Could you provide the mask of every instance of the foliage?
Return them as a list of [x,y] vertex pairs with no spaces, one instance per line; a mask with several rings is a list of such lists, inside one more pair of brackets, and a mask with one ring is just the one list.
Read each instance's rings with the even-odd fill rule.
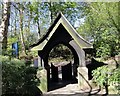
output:
[[64,61],[72,60],[73,59],[73,55],[70,49],[66,46],[62,44],[58,44],[60,45],[56,45],[51,51],[49,55],[49,60],[52,62],[60,62],[66,60]]
[[0,40],[3,52],[2,50],[2,54],[4,54],[4,53],[7,49],[7,40],[8,30],[10,15],[10,11],[9,13],[10,10],[11,2],[8,2],[8,0],[4,1],[1,2],[3,2],[2,5],[2,17],[0,21],[1,21],[0,24]]
[[118,91],[118,94],[120,94],[120,66],[116,69],[115,69],[113,74],[110,78],[110,81],[113,87],[114,85]]
[[85,17],[84,22],[85,23],[81,24],[78,30],[78,32],[88,40],[93,43],[93,45],[96,50],[96,56],[98,57],[102,57],[102,58],[114,56],[118,54],[119,54],[120,50],[120,44],[119,40],[120,36],[120,27],[118,21],[119,16],[118,11],[119,11],[118,7],[119,3],[117,2],[105,3],[107,2],[95,2],[93,3],[89,3],[85,4],[83,10],[82,8],[83,17]]
[[[47,31],[46,31],[50,25],[56,17],[58,12],[62,12],[67,18],[71,23],[73,26],[75,22],[79,17],[80,19],[80,10],[81,4],[76,2],[41,2],[35,1],[33,2],[29,1],[31,2],[25,1],[27,2],[11,2],[11,8],[9,13],[10,13],[9,27],[8,32],[8,50],[14,51],[11,48],[11,43],[18,42],[21,42],[21,44],[19,43],[19,53],[21,54],[23,50],[23,48],[26,54],[29,54],[29,52],[28,50],[30,45],[31,45],[37,41],[37,40],[41,38],[45,35]],[[0,5],[1,9],[0,10],[1,14],[0,14],[2,17],[2,4]],[[8,52],[4,54],[12,55],[11,54],[11,52]],[[38,36],[38,32],[39,34],[41,36]],[[22,43],[23,41],[23,45]],[[23,47],[24,44],[24,48]],[[27,50],[27,53],[26,52]]]
[[120,91],[120,86],[119,81],[120,83],[120,77],[119,79],[120,75],[120,67],[119,67],[115,69],[110,68],[108,65],[107,65],[100,67],[92,71],[93,79],[93,81],[97,83],[99,86],[104,87],[107,83],[107,85],[111,85],[115,87],[116,89],[116,91],[117,89],[119,93]]
[[50,3],[49,9],[51,13],[52,17],[53,20],[50,21],[54,22],[52,21],[56,18],[56,14],[58,14],[58,12],[62,12],[67,18],[71,23],[73,26],[75,21],[78,17],[79,19],[80,13],[79,15],[80,12],[79,7],[80,9],[80,4],[75,2],[50,2],[49,5]]
[[80,17],[80,10],[79,10],[81,6],[81,4],[74,2],[54,2],[50,1],[52,2],[31,2],[28,6],[28,8],[31,14],[31,16],[35,24],[38,23],[39,23],[40,30],[41,32],[40,34],[46,34],[42,32],[43,27],[44,29],[45,27],[45,31],[52,22],[53,24],[53,22],[56,17],[58,13],[58,12],[62,12],[67,18],[71,23],[73,26],[74,24],[74,23],[76,20],[77,19]]
[[36,76],[37,71],[38,70],[33,67],[27,66],[25,65],[25,61],[21,60],[20,60],[13,58],[10,60],[9,57],[5,56],[0,56],[0,57],[2,61],[2,82],[3,80],[2,85],[2,92],[3,96],[6,96],[6,94],[8,95],[12,94],[14,95],[16,94],[17,96],[19,95],[21,96],[26,95],[35,96],[35,94],[39,94],[37,92],[38,90],[40,94],[41,93],[40,90],[39,91],[37,87],[36,87],[39,82],[39,81]]
[[38,86],[41,90],[43,92],[47,92],[47,71],[45,69],[39,68],[39,70],[37,72],[37,79],[38,77],[41,82],[39,86]]
[[106,80],[110,79],[108,77],[108,73],[109,75],[111,71],[109,67],[108,69],[108,66],[104,66],[100,67],[95,70],[93,70],[92,74],[93,72],[92,76],[93,74],[93,81],[95,81],[98,85],[103,87],[105,83],[106,85],[108,81]]

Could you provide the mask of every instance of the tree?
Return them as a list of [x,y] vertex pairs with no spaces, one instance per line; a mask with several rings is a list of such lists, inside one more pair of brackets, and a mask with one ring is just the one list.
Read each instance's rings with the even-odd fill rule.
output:
[[38,27],[38,32],[41,36],[42,32],[41,30],[45,25],[46,29],[51,25],[49,24],[52,24],[54,20],[59,12],[62,12],[72,24],[73,26],[74,24],[74,23],[80,16],[80,10],[79,10],[82,5],[80,4],[82,3],[70,2],[55,2],[49,1],[51,2],[41,2],[43,3],[35,2],[31,2],[29,5],[29,9],[32,14],[32,18],[34,18],[34,20]]
[[101,57],[107,57],[114,56],[118,54],[119,54],[120,50],[120,40],[119,42],[120,35],[119,37],[120,31],[120,27],[118,21],[119,21],[118,8],[119,7],[118,4],[119,4],[118,2],[106,3],[101,2],[98,2],[94,3],[88,3],[84,5],[86,6],[82,9],[83,13],[82,15],[85,17],[85,20],[83,24],[82,23],[78,30],[81,35],[82,35],[90,41],[92,41],[93,44],[95,49],[96,49],[96,56]]
[[[20,48],[19,46],[20,53],[24,54],[26,55],[28,51],[27,52],[28,46],[29,46],[34,43],[34,42],[38,40],[38,36],[36,39],[36,35],[37,37],[39,34],[39,39],[43,37],[46,33],[48,28],[53,21],[56,17],[58,12],[62,12],[72,24],[73,26],[74,24],[74,22],[79,18],[80,14],[79,7],[80,9],[80,3],[70,2],[54,2],[50,1],[52,2],[13,2],[12,1],[11,6],[12,11],[11,9],[10,22],[9,35],[8,37],[11,42],[10,38],[15,38],[13,41],[13,43],[20,40]],[[17,40],[16,39],[17,37],[19,39]],[[33,35],[34,37],[32,37]],[[11,44],[10,42],[9,44]]]
[[0,43],[2,43],[2,51],[3,55],[5,51],[6,53],[7,47],[7,36],[9,23],[10,13],[10,5],[12,3],[7,0],[5,1],[3,1],[3,16],[2,21],[0,27]]
[[22,48],[22,53],[23,55],[27,55],[25,45],[23,31],[23,12],[24,8],[23,4],[18,3],[19,10],[20,22],[20,35]]
[[[32,23],[37,26],[36,29],[36,30],[38,34],[38,39],[39,39],[46,33],[42,31],[46,31],[47,28],[49,24],[49,21],[47,21],[48,19],[48,10],[47,10],[45,5],[43,4],[45,3],[37,2],[29,2],[28,7],[27,5],[28,11],[31,13],[29,15],[31,19],[33,22]],[[44,27],[47,26],[46,28]]]
[[56,14],[58,14],[58,12],[62,12],[71,23],[73,26],[74,24],[74,23],[80,16],[80,9],[79,11],[80,7],[81,9],[82,3],[70,2],[54,2],[50,1],[52,2],[48,2],[48,5],[47,3],[50,12],[50,16],[51,22],[52,24],[55,18],[56,18]]
[[17,2],[13,2],[11,3],[11,7],[12,11],[11,9],[10,21],[10,25],[8,35],[8,39],[9,39],[8,43],[9,45],[8,50],[10,49],[11,51],[11,47],[12,43],[16,42],[20,43],[19,44],[20,57],[24,55],[25,56],[28,52],[27,50],[29,45],[33,44],[38,38],[35,37],[37,37],[36,30],[35,31],[36,27],[34,30],[31,28],[36,26],[33,22],[33,18],[31,13],[28,7],[29,3],[27,2],[21,2],[15,3]]

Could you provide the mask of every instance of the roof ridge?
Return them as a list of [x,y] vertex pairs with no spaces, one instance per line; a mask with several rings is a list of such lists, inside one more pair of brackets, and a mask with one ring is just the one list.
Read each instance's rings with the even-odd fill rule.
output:
[[30,44],[30,48],[35,46],[41,43],[47,38],[54,27],[57,22],[58,22],[62,15],[62,12],[59,12],[58,16],[56,18],[49,28],[44,36],[38,40],[38,42],[31,45]]
[[[78,33],[75,29],[70,23],[67,19],[62,13],[63,12],[59,12],[58,16],[57,16],[52,25],[51,25],[47,31],[47,33],[42,37],[44,38],[38,39],[40,40],[36,43],[30,46],[30,50],[32,46],[33,47],[34,47],[38,45],[43,42],[44,43],[45,43],[43,47],[47,44],[48,40],[50,39],[54,32],[57,32],[55,30],[57,29],[60,24],[62,24],[69,34],[75,41],[79,46],[79,47],[88,48],[92,48],[92,44],[90,43],[86,40],[79,34]],[[48,38],[47,43],[45,40]]]

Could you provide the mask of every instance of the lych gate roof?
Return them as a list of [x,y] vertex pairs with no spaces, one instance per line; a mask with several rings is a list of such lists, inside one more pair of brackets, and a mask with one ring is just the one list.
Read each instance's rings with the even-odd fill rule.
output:
[[92,48],[92,45],[88,42],[76,32],[76,31],[70,23],[65,17],[62,13],[59,13],[58,17],[57,17],[52,25],[48,30],[47,34],[40,40],[39,41],[38,43],[32,45],[31,51],[32,50],[42,50],[45,46],[52,36],[55,31],[56,33],[56,30],[61,23],[64,27],[74,40],[79,46],[81,48]]

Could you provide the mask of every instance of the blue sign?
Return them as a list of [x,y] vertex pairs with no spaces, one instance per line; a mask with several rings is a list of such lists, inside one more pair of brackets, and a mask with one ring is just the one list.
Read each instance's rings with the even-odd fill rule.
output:
[[13,52],[12,50],[12,55],[16,57],[18,57],[19,53],[18,44],[18,42],[14,43],[12,45]]

